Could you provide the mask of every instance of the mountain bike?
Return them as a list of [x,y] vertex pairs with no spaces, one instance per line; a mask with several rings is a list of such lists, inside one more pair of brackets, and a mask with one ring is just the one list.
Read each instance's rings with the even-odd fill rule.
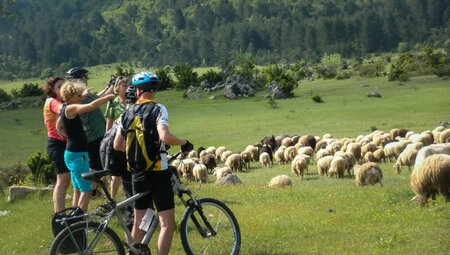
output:
[[[159,224],[156,211],[152,216],[150,226],[140,244],[131,243],[132,238],[129,230],[126,225],[123,214],[124,208],[138,199],[150,193],[148,192],[138,193],[118,203],[112,199],[102,178],[110,174],[109,169],[85,174],[82,176],[85,180],[97,182],[104,192],[106,199],[104,203],[95,207],[93,211],[74,217],[82,217],[83,221],[72,224],[66,223],[74,220],[72,216],[58,220],[66,226],[55,238],[50,247],[50,255],[59,254],[126,254],[124,250],[128,250],[128,254],[146,255],[150,254],[149,243]],[[222,202],[213,198],[196,198],[189,188],[183,187],[175,169],[171,167],[171,178],[174,194],[178,196],[185,208],[178,228],[180,233],[182,246],[186,254],[239,254],[241,242],[241,237],[239,225],[232,211]],[[122,240],[113,229],[108,226],[114,217],[118,219],[118,224],[125,233],[127,240]],[[171,156],[169,162],[176,158],[180,153]]]

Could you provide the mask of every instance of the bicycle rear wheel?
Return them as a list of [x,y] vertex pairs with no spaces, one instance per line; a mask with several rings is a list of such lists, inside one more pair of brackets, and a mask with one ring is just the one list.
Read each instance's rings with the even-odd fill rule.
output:
[[90,253],[87,252],[90,247],[95,245],[92,244],[100,229],[101,225],[96,222],[79,222],[73,224],[68,228],[65,229],[58,234],[52,243],[50,250],[50,255],[62,254],[92,254],[125,255],[125,251],[122,242],[116,233],[107,226]]
[[[180,225],[180,232],[182,244],[186,254],[230,254],[234,255],[239,253],[241,241],[240,229],[237,221],[231,210],[223,203],[215,199],[209,198],[202,198],[198,200],[202,209],[200,212],[196,207],[187,207],[183,215]],[[212,233],[208,228],[205,222],[200,215],[201,213],[205,216],[215,233]]]

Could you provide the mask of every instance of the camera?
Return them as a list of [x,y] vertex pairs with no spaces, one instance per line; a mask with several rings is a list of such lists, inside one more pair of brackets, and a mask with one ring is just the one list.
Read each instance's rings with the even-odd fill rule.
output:
[[108,88],[113,85],[114,85],[115,81],[116,81],[116,77],[115,76],[111,76],[111,77],[107,85]]

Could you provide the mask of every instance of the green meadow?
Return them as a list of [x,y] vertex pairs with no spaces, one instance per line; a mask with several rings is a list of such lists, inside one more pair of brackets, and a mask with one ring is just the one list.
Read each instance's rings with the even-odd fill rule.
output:
[[[244,185],[220,187],[214,185],[215,178],[210,176],[208,184],[186,183],[198,197],[213,197],[223,201],[233,210],[240,224],[242,236],[242,254],[448,254],[450,250],[450,203],[445,203],[442,197],[425,209],[410,201],[414,195],[409,186],[409,173],[406,167],[399,176],[393,171],[393,162],[382,163],[381,167],[384,173],[383,186],[358,187],[352,178],[337,179],[318,176],[315,164],[309,165],[309,173],[302,182],[290,171],[290,165],[274,165],[267,169],[261,168],[259,162],[252,162],[251,169],[238,175]],[[215,99],[208,99],[212,95],[200,93],[186,99],[182,99],[182,91],[161,91],[156,98],[169,109],[171,131],[181,137],[189,139],[195,146],[224,146],[231,151],[240,152],[248,145],[260,141],[264,136],[285,134],[294,135],[311,134],[321,136],[327,133],[338,138],[369,134],[374,128],[388,132],[392,128],[405,128],[418,132],[435,128],[442,121],[450,121],[450,80],[431,76],[421,76],[404,83],[388,82],[386,77],[368,79],[354,78],[343,80],[323,80],[300,83],[294,98],[276,101],[276,107],[270,107],[262,92],[254,97],[237,100],[227,100],[219,93],[215,93]],[[51,194],[37,195],[12,203],[6,202],[6,196],[0,194],[0,211],[10,211],[6,216],[0,216],[0,254],[46,254],[52,240],[50,225],[52,213]],[[43,124],[41,107],[0,112],[0,167],[6,167],[24,161],[33,152],[46,150],[46,131]],[[293,181],[293,187],[278,189],[268,188],[267,184],[271,178],[280,174],[287,174]],[[91,84],[98,92],[110,78],[99,71],[93,72]],[[183,254],[178,231],[173,242],[172,254]],[[383,98],[370,98],[365,95],[373,91],[379,92]],[[320,95],[325,103],[316,103],[310,98],[315,95]],[[14,87],[8,83],[0,83],[0,87],[8,90]],[[177,219],[181,218],[182,208],[177,203]],[[101,202],[94,199],[93,204]]]

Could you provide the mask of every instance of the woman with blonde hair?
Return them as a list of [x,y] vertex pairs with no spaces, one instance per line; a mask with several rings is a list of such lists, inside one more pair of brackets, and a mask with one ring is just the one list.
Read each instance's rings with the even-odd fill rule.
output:
[[72,186],[74,187],[74,193],[72,203],[73,207],[80,207],[82,211],[87,212],[89,200],[92,194],[92,187],[91,182],[82,179],[81,174],[89,172],[89,165],[88,142],[82,123],[80,116],[81,114],[93,111],[109,100],[115,98],[112,94],[101,97],[87,104],[81,104],[82,97],[87,94],[89,89],[87,89],[84,83],[77,81],[66,81],[61,89],[61,98],[66,103],[62,106],[60,117],[57,124],[58,131],[67,136],[67,146],[64,155],[65,162],[71,173]]

